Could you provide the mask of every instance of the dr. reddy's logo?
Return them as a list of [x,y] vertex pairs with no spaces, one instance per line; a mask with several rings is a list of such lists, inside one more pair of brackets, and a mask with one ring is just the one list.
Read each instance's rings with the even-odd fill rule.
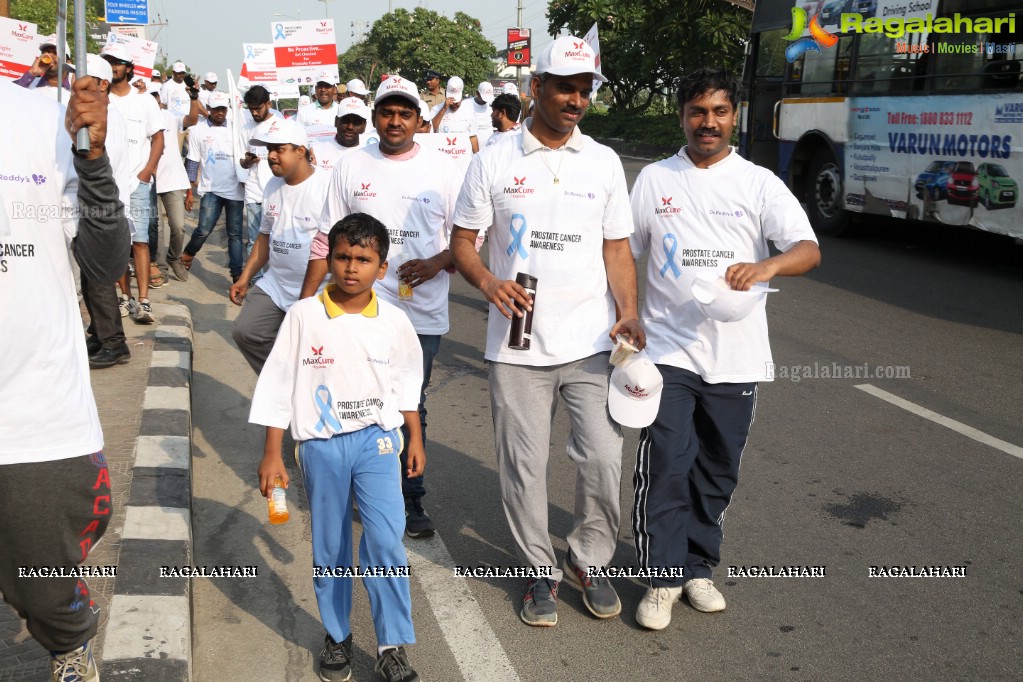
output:
[[793,41],[786,49],[785,54],[788,62],[793,63],[806,52],[812,50],[821,52],[823,47],[833,47],[838,41],[838,37],[828,32],[822,28],[819,22],[820,17],[819,12],[813,16],[809,23],[810,36],[801,37],[807,27],[807,11],[802,7],[793,7],[791,11],[792,17],[792,31],[783,39],[787,41]]

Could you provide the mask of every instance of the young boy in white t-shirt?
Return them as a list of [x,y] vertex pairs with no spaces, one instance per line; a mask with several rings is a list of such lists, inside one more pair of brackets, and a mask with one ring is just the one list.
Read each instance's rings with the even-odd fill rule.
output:
[[[268,496],[278,475],[287,487],[288,477],[282,458],[283,430],[290,425],[309,502],[314,566],[314,590],[327,635],[320,657],[320,679],[330,681],[351,679],[352,640],[349,621],[353,575],[362,573],[371,604],[378,645],[377,673],[390,682],[412,682],[420,678],[409,665],[403,645],[414,643],[407,555],[402,543],[405,521],[398,456],[402,449],[402,423],[409,432],[408,477],[421,476],[426,461],[418,412],[423,360],[418,338],[405,313],[377,297],[372,285],[387,272],[388,232],[381,222],[366,214],[354,213],[337,222],[328,235],[331,282],[320,295],[298,301],[289,309],[256,386],[249,421],[267,426],[264,455],[258,469],[261,494]],[[363,526],[358,569],[352,563],[352,534],[353,492]]]

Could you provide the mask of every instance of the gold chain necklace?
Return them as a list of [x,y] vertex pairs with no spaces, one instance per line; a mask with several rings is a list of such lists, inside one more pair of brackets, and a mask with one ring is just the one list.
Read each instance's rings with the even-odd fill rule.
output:
[[[564,147],[556,149],[551,149],[547,147],[544,147],[540,157],[545,166],[553,176],[553,184],[558,185],[560,182],[559,176],[561,167],[564,159]],[[559,162],[556,170],[551,167],[546,160],[546,156],[548,152],[559,152]]]

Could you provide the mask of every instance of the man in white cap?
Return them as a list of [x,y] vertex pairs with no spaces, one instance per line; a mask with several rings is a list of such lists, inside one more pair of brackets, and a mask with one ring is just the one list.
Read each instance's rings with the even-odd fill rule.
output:
[[[723,516],[737,483],[740,460],[752,424],[757,397],[757,382],[771,379],[767,372],[772,363],[764,301],[760,301],[746,317],[726,323],[710,319],[698,308],[691,289],[697,280],[723,278],[730,288],[744,291],[777,275],[796,276],[816,267],[821,257],[812,228],[797,199],[774,174],[741,158],[728,143],[736,123],[740,94],[738,81],[724,69],[698,69],[683,76],[677,95],[680,122],[688,142],[676,155],[643,169],[633,187],[631,201],[636,230],[631,243],[637,257],[648,250],[646,297],[642,316],[647,332],[647,352],[663,377],[664,389],[656,419],[641,435],[636,468],[635,541],[641,568],[684,567],[683,575],[650,576],[649,588],[638,609],[637,622],[656,631],[670,624],[672,606],[684,592],[692,608],[706,613],[725,610],[726,602],[710,578],[720,560]],[[712,254],[712,258],[683,258],[682,248]],[[771,257],[768,239],[782,252]]]
[[198,98],[200,109],[199,113],[204,118],[208,116],[208,106],[209,98],[212,92],[216,91],[218,83],[218,78],[215,72],[210,71],[206,73],[199,89]]
[[316,164],[322,170],[330,173],[343,157],[365,146],[364,136],[370,116],[370,109],[357,97],[345,97],[339,104],[335,121],[336,133],[334,137],[318,137],[312,141],[312,150]]
[[172,78],[163,84],[160,93],[160,99],[162,107],[170,111],[179,121],[188,115],[190,110],[190,96],[185,81],[187,71],[184,63],[179,61],[172,64]]
[[360,79],[355,78],[347,82],[345,92],[342,96],[342,99],[347,98],[356,98],[366,104],[369,93],[369,91],[364,82]]
[[478,147],[483,148],[494,131],[491,113],[491,106],[495,98],[494,87],[489,81],[483,81],[478,85],[477,92],[471,103],[476,125],[475,130],[478,142]]
[[[42,42],[39,47],[40,54],[36,57],[28,71],[12,83],[30,89],[40,87],[56,87],[59,81],[57,52],[55,35],[51,35]],[[67,68],[63,78],[63,89],[70,89],[69,73],[73,73],[73,69]],[[65,65],[70,59],[70,48],[65,44]]]
[[300,108],[297,115],[298,121],[307,128],[315,126],[323,126],[332,127],[336,118],[337,106],[336,98],[338,81],[337,76],[330,72],[323,72],[317,78],[314,91],[315,99],[310,105]]
[[[244,305],[232,329],[232,337],[246,360],[257,374],[262,370],[287,311],[299,298],[309,257],[309,247],[318,231],[323,228],[323,200],[331,175],[310,164],[309,144],[305,128],[297,122],[275,117],[261,124],[253,131],[250,145],[266,147],[268,163],[274,176],[267,182],[262,202],[265,208],[258,236],[239,278],[230,288],[230,300],[237,305]],[[265,265],[265,272],[251,288],[249,283]]]
[[121,305],[136,322],[146,324],[154,323],[153,311],[148,296],[150,270],[149,227],[151,208],[150,188],[155,181],[155,175],[165,142],[159,106],[151,96],[141,94],[130,85],[134,72],[134,63],[125,46],[119,43],[111,43],[102,50],[101,55],[110,65],[113,77],[110,89],[110,106],[118,110],[127,124],[128,155],[131,160],[132,178],[129,219],[132,229],[132,250],[139,297],[137,301],[131,298],[129,277],[127,271],[120,284],[122,292]]
[[[185,213],[193,208],[191,188],[179,148],[172,142],[164,145],[164,151],[158,164],[156,182],[157,199],[162,207],[162,212],[154,207],[150,222],[150,254],[152,263],[156,263],[161,240],[160,235],[161,218],[165,219],[167,239],[167,247],[165,253],[165,266],[161,266],[161,270],[169,269],[179,281],[186,281],[189,275],[180,261],[184,238]],[[165,140],[176,140],[177,122],[171,111],[161,110]],[[151,81],[148,94],[158,99],[160,90],[157,83]],[[160,274],[166,279],[166,272]]]
[[[452,264],[448,247],[452,212],[462,173],[445,154],[413,141],[420,119],[420,102],[414,82],[392,75],[376,90],[373,119],[380,141],[344,157],[333,171],[325,209],[329,217],[312,247],[302,297],[313,295],[327,273],[326,233],[339,219],[356,212],[368,213],[385,224],[391,236],[388,274],[374,287],[380,297],[406,311],[418,335],[423,354],[423,382],[419,407],[420,420],[425,440],[426,426],[425,392],[442,335],[449,331],[448,310],[449,270]],[[435,526],[423,508],[422,499],[426,492],[422,477],[407,478],[407,451],[401,452],[402,485],[406,508],[406,532],[411,538],[433,535]]]
[[[118,300],[113,287],[105,286],[93,281],[87,273],[83,272],[81,278],[81,292],[89,317],[87,331],[86,350],[95,369],[108,367],[121,361],[126,362],[129,356]],[[99,91],[108,96],[106,151],[120,199],[128,217],[132,192],[137,181],[135,177],[133,161],[128,152],[127,124],[117,107],[110,106],[109,93],[113,75],[110,63],[98,55],[88,54],[87,59],[88,74],[99,81]]]
[[469,134],[473,153],[479,152],[479,144],[476,131],[477,124],[473,110],[470,106],[463,106],[463,79],[453,75],[448,81],[445,93],[445,100],[432,109],[430,115],[434,132],[457,134]]
[[[540,56],[530,86],[538,107],[528,126],[522,125],[522,134],[473,156],[457,203],[451,247],[458,271],[491,302],[485,357],[490,363],[490,385],[503,507],[522,562],[537,573],[528,581],[520,618],[532,627],[557,624],[557,590],[562,577],[548,531],[547,463],[549,458],[551,421],[558,395],[563,396],[572,424],[567,451],[578,470],[575,511],[564,575],[582,588],[585,606],[598,618],[611,618],[621,612],[620,600],[607,579],[591,573],[606,566],[615,552],[620,520],[621,428],[611,420],[607,408],[611,340],[621,333],[642,349],[645,337],[638,318],[636,273],[628,239],[634,229],[623,167],[616,153],[577,130],[589,104],[594,79],[605,80],[596,70],[594,52],[584,40],[564,36],[552,42]],[[510,319],[532,310],[531,343],[526,351],[509,348]],[[515,281],[518,272],[537,277],[536,293],[544,302],[534,308],[527,290]],[[478,231],[488,229],[490,268],[481,259],[475,248]]]
[[265,186],[273,175],[267,159],[267,148],[265,144],[252,144],[251,140],[256,130],[265,122],[271,119],[276,115],[271,107],[269,91],[264,86],[256,85],[247,90],[244,96],[244,104],[249,115],[243,126],[243,138],[250,141],[245,155],[238,164],[249,172],[245,182],[245,208],[247,232],[246,252],[250,254],[259,235],[259,229],[262,222],[262,205]]
[[[160,69],[153,69],[151,75],[151,82],[157,85],[162,87],[163,79]],[[157,96],[159,93],[159,87],[157,89]]]
[[190,182],[200,198],[200,206],[198,223],[182,252],[181,261],[186,269],[190,269],[194,259],[218,221],[222,212],[227,211],[225,224],[228,238],[229,271],[233,282],[238,280],[244,264],[244,187],[238,180],[234,165],[232,128],[227,125],[228,95],[221,92],[213,92],[210,97],[209,115],[205,122],[190,128],[186,161],[186,169]]

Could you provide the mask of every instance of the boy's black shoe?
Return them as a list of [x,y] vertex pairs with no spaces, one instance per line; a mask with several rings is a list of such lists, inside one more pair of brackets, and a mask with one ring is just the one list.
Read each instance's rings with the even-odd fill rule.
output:
[[435,531],[435,527],[432,521],[426,513],[422,505],[420,500],[408,500],[406,503],[406,534],[412,538],[428,537],[433,535]]
[[320,654],[319,678],[325,682],[344,682],[351,679],[352,671],[350,662],[352,653],[352,637],[351,632],[344,641],[340,643],[335,642],[328,633],[326,636],[323,649]]
[[86,342],[87,356],[92,356],[99,352],[102,348],[102,342],[95,336],[88,336]]
[[375,671],[385,680],[389,682],[418,682],[421,678],[409,664],[404,647],[389,648],[380,655],[375,666]]
[[130,359],[131,354],[126,343],[122,343],[120,346],[112,348],[101,348],[96,354],[89,356],[89,365],[91,369],[99,369],[111,367],[117,364],[126,364]]

